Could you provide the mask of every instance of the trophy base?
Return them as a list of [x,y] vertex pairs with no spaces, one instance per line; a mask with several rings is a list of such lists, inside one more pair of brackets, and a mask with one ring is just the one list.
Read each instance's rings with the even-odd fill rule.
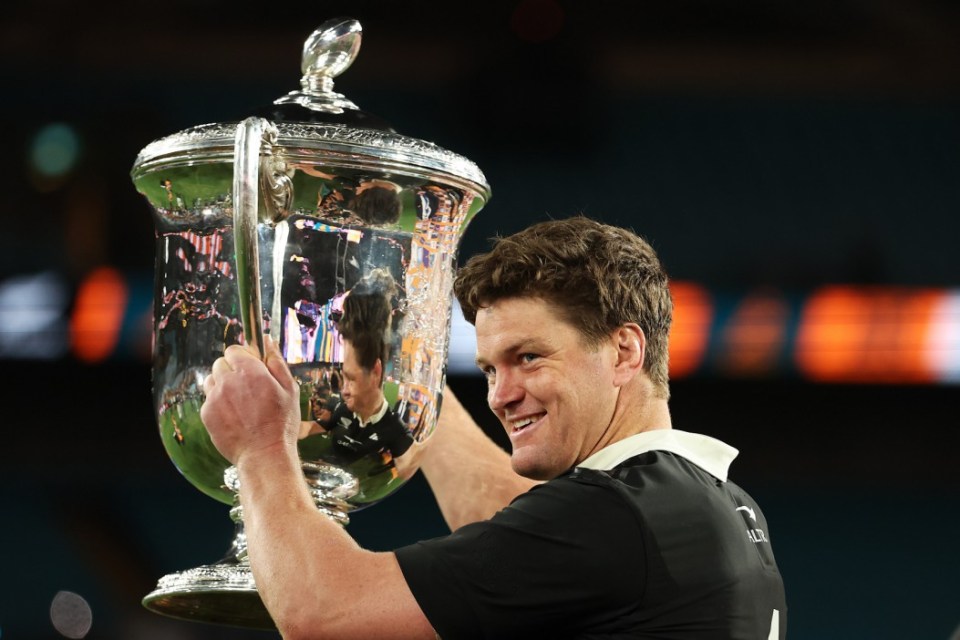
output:
[[[258,592],[247,557],[247,548],[243,522],[243,509],[239,502],[239,478],[235,467],[231,466],[224,473],[225,486],[234,493],[234,505],[230,511],[230,516],[235,525],[234,539],[226,556],[218,562],[166,575],[159,580],[156,589],[143,598],[142,603],[145,608],[153,612],[178,619],[262,630],[277,630]],[[319,511],[345,527],[349,523],[347,499],[357,492],[358,480],[350,474],[330,465],[304,462],[303,467],[311,494]]]
[[229,562],[203,566],[167,575],[159,580],[157,588],[142,600],[143,606],[153,612],[173,618],[239,627],[274,631],[276,628],[257,591],[249,565],[245,563]]

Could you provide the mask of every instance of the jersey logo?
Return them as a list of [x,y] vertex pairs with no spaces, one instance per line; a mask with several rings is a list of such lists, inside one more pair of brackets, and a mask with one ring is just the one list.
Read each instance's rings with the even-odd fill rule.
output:
[[744,521],[747,526],[747,532],[748,538],[752,543],[770,542],[764,531],[756,526],[757,519],[755,510],[748,506],[738,506],[735,511],[744,513]]
[[753,509],[747,506],[741,506],[737,507],[736,511],[743,511],[748,514],[751,519],[755,522],[757,520],[755,512]]

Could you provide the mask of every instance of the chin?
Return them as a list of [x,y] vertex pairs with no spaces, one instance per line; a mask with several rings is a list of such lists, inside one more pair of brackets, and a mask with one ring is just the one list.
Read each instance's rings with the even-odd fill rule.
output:
[[524,460],[521,458],[512,457],[511,462],[512,469],[519,475],[532,480],[545,481],[551,480],[561,474],[566,468],[558,469],[541,461],[531,460]]

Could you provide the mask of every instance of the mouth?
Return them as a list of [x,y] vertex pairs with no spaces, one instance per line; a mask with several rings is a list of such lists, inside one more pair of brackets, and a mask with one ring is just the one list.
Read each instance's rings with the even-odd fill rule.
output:
[[532,426],[538,423],[546,414],[544,413],[525,417],[517,420],[509,420],[510,428],[509,433],[510,437],[514,437],[527,430]]

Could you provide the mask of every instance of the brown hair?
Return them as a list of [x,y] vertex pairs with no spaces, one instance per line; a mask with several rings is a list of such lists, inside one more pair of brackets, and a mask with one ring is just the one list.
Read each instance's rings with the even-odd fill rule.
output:
[[624,323],[637,323],[647,337],[644,367],[662,397],[669,398],[668,340],[673,308],[666,274],[653,248],[642,238],[631,231],[580,217],[542,222],[510,236],[496,239],[490,252],[475,256],[459,269],[454,285],[454,291],[467,321],[475,325],[478,310],[503,298],[518,297],[538,297],[556,306],[563,319],[579,330],[591,345],[595,345]]
[[353,197],[347,208],[362,219],[365,224],[376,225],[383,225],[396,223],[399,219],[402,211],[402,204],[400,196],[395,190],[381,186],[371,186]]
[[366,370],[371,370],[379,358],[385,367],[388,360],[392,335],[391,326],[392,312],[391,299],[396,291],[396,284],[389,272],[384,269],[375,269],[356,285],[347,296],[343,305],[343,315],[337,324],[342,338],[349,341],[357,356],[358,363]]

